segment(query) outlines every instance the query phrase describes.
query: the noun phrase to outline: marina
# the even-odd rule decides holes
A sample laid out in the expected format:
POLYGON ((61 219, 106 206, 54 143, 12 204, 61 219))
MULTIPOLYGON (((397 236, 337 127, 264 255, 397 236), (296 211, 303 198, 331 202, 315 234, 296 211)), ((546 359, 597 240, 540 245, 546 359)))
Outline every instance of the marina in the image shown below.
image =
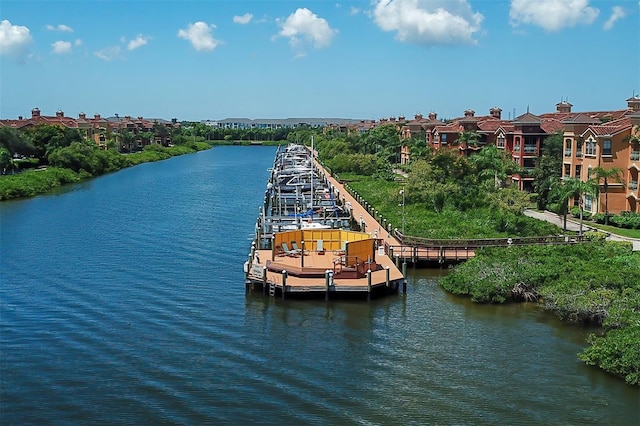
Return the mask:
POLYGON ((266 188, 263 204, 260 208, 250 253, 244 267, 247 291, 257 290, 272 296, 324 296, 327 301, 332 297, 362 296, 368 298, 406 291, 405 275, 389 255, 389 249, 399 242, 388 232, 352 197, 315 161, 313 149, 294 143, 278 149, 266 188))

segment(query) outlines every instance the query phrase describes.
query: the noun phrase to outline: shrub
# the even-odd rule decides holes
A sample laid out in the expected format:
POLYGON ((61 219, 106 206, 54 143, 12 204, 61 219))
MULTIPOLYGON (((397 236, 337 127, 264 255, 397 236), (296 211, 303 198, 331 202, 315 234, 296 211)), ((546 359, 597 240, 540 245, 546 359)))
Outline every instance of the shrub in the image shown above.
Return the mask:
POLYGON ((614 226, 630 229, 640 229, 640 214, 632 212, 623 212, 619 215, 610 216, 609 222, 614 226))

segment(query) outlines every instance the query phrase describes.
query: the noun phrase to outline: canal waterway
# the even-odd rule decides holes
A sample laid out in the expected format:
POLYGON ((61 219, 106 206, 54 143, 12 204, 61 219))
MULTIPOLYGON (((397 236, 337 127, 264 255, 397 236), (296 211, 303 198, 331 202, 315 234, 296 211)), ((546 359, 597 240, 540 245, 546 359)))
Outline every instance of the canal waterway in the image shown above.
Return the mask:
POLYGON ((575 354, 585 347, 586 330, 565 325, 532 305, 485 306, 446 294, 436 284, 444 270, 408 270, 408 294, 371 301, 286 301, 245 293, 242 267, 248 252, 275 147, 216 147, 207 151, 134 167, 31 199, 0 203, 0 423, 4 425, 51 424, 335 424, 393 425, 454 424, 639 425, 640 390, 580 362, 575 354))

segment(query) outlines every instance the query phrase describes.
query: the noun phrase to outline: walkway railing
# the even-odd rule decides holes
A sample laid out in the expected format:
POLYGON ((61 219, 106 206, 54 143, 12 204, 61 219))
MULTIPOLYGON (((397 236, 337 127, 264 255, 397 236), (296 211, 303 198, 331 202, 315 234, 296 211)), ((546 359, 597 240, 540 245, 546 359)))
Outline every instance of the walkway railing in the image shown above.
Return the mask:
POLYGON ((462 248, 507 247, 513 245, 538 245, 567 244, 579 242, 583 241, 584 236, 576 236, 556 235, 548 236, 526 237, 493 238, 479 239, 430 239, 402 234, 399 230, 394 230, 394 237, 404 245, 412 246, 435 247, 462 248))

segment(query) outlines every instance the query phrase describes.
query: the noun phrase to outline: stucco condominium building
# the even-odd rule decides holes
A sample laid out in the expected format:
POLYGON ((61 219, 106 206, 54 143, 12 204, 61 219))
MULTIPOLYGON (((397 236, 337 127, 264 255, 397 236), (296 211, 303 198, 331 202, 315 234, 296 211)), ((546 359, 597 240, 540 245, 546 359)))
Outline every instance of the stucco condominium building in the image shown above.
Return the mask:
MULTIPOLYGON (((638 191, 638 180, 640 169, 640 98, 633 97, 628 101, 636 106, 633 112, 613 120, 602 123, 589 120, 587 116, 580 116, 573 125, 568 125, 563 134, 564 141, 562 178, 578 178, 582 180, 586 180, 593 176, 592 170, 598 167, 605 169, 617 168, 621 171, 620 176, 623 180, 608 179, 608 189, 606 195, 604 191, 604 179, 600 181, 600 194, 598 198, 585 197, 584 204, 585 210, 592 213, 604 212, 605 206, 605 196, 608 200, 607 206, 609 213, 619 213, 623 211, 628 211, 640 213, 640 195, 638 191)), ((575 205, 579 200, 573 200, 575 205)))
MULTIPOLYGON (((89 117, 84 113, 80 113, 77 118, 66 116, 63 111, 59 110, 52 116, 42 115, 38 107, 32 109, 30 117, 20 116, 16 119, 0 119, 0 125, 21 130, 40 124, 59 125, 68 128, 78 129, 85 138, 92 140, 101 147, 105 147, 109 135, 120 133, 127 131, 136 135, 136 143, 139 148, 151 142, 160 143, 161 139, 157 136, 145 139, 141 137, 144 133, 152 133, 155 125, 159 124, 168 128, 179 128, 180 124, 174 119, 170 121, 162 119, 146 119, 140 116, 136 117, 127 116, 123 117, 118 116, 106 118, 99 114, 89 117)), ((165 143, 171 143, 170 133, 165 139, 165 143)))
MULTIPOLYGON (((433 111, 427 118, 417 114, 414 120, 399 123, 401 135, 406 142, 402 145, 401 158, 402 163, 409 163, 410 144, 409 137, 424 132, 427 144, 436 150, 446 148, 459 150, 462 155, 470 155, 488 145, 493 144, 511 157, 525 172, 510 177, 520 190, 533 191, 533 177, 531 173, 542 153, 545 139, 556 132, 562 134, 564 143, 562 178, 576 177, 585 181, 592 177, 589 171, 599 167, 606 169, 621 168, 622 183, 608 178, 608 211, 615 214, 624 211, 640 212, 638 185, 638 176, 640 169, 640 97, 635 95, 627 100, 627 109, 604 111, 572 112, 572 104, 566 101, 559 101, 554 112, 536 115, 529 112, 508 120, 502 119, 502 110, 497 107, 491 108, 488 115, 478 117, 473 110, 465 110, 463 116, 442 122, 433 111), (473 132, 479 136, 479 142, 470 146, 459 137, 464 132, 473 132)), ((605 204, 604 180, 600 180, 600 197, 585 200, 585 209, 592 213, 604 212, 605 204)), ((571 200, 572 205, 579 200, 571 200)))

